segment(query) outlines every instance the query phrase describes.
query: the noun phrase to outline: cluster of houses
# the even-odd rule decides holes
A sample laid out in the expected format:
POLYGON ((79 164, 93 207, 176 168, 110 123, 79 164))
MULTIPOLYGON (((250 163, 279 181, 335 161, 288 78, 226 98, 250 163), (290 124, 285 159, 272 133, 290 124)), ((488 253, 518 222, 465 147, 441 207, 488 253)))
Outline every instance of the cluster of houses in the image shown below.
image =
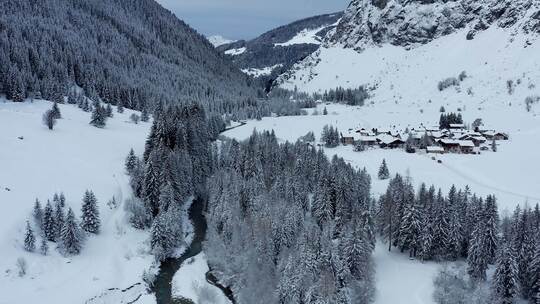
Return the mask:
POLYGON ((401 132, 395 128, 391 129, 372 129, 368 130, 364 128, 351 129, 345 134, 341 134, 342 145, 354 145, 358 147, 378 147, 388 149, 402 148, 411 153, 421 150, 431 154, 457 153, 462 154, 477 154, 482 150, 488 150, 493 141, 508 140, 509 136, 505 133, 498 131, 478 128, 474 131, 468 130, 464 124, 451 124, 449 129, 441 129, 438 127, 426 127, 422 126, 401 132))

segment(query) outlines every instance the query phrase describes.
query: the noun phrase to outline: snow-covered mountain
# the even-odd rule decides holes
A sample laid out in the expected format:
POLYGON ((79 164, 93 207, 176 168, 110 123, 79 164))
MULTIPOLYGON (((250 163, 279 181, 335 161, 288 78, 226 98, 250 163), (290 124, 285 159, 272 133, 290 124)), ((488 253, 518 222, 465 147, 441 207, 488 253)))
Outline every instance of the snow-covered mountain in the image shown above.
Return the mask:
POLYGON ((371 89, 372 102, 413 103, 420 105, 437 100, 443 100, 448 103, 457 104, 466 101, 480 104, 488 101, 492 103, 522 105, 526 97, 538 94, 536 86, 540 78, 539 66, 539 47, 538 39, 540 9, 538 1, 429 1, 379 1, 355 0, 350 5, 334 31, 328 35, 321 48, 278 78, 276 83, 286 88, 312 92, 338 87, 356 87, 367 84, 371 89), (442 92, 437 88, 439 82, 450 77, 457 77, 463 70, 469 76, 456 87, 442 92), (507 92, 509 82, 513 86, 511 98, 507 92))
POLYGON ((525 0, 510 1, 504 0, 460 0, 456 1, 430 0, 374 0, 370 1, 362 0, 354 0, 349 6, 344 16, 338 25, 335 32, 328 41, 331 45, 338 43, 346 47, 358 49, 364 49, 370 46, 388 43, 394 45, 409 47, 427 43, 438 38, 455 32, 462 29, 467 29, 467 39, 473 39, 476 33, 494 26, 502 28, 514 28, 515 32, 522 31, 526 33, 540 31, 540 5, 539 1, 525 0))
POLYGON ((243 40, 219 46, 218 50, 229 56, 237 66, 238 66, 246 73, 256 77, 264 76, 271 80, 281 73, 287 70, 295 63, 303 59, 318 49, 326 34, 336 26, 343 13, 337 13, 312 17, 294 22, 290 24, 282 26, 267 32, 252 40, 246 41, 243 40))
POLYGON ((222 45, 229 44, 235 42, 235 40, 231 40, 224 37, 220 35, 215 35, 208 37, 208 39, 213 46, 214 44, 214 47, 218 47, 222 45))

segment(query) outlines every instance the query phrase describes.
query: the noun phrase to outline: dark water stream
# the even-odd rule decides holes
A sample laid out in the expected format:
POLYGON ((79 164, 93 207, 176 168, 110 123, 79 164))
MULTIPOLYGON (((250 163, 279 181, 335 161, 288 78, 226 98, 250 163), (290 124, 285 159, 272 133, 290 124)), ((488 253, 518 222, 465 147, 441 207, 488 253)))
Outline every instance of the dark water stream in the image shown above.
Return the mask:
MULTIPOLYGON (((172 299, 172 281, 175 274, 179 269, 183 262, 201 253, 202 249, 202 243, 206 236, 207 225, 204 213, 206 202, 201 199, 196 199, 193 203, 189 210, 189 216, 194 227, 194 237, 190 246, 183 255, 178 258, 169 258, 162 262, 155 280, 153 290, 156 296, 157 304, 192 304, 193 302, 183 299, 172 299)), ((230 288, 220 285, 216 277, 209 272, 206 275, 206 280, 211 284, 219 288, 232 303, 236 303, 230 288)))

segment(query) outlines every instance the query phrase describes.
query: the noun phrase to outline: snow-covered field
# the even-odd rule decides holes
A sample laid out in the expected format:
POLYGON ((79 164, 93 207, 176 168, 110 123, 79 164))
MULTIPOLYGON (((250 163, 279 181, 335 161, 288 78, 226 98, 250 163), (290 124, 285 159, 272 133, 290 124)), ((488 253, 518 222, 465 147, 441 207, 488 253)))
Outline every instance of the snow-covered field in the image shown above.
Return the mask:
POLYGON ((288 41, 287 41, 283 43, 277 43, 273 45, 275 46, 289 46, 297 44, 321 44, 320 38, 318 38, 316 34, 328 26, 325 26, 327 25, 313 29, 305 29, 301 31, 296 35, 288 41))
POLYGON ((243 72, 256 78, 262 76, 270 75, 275 69, 281 67, 282 65, 283 64, 278 64, 273 66, 261 68, 252 68, 242 69, 242 73, 243 72))
POLYGON ((178 270, 173 279, 172 286, 173 297, 189 299, 197 303, 227 304, 231 303, 218 288, 210 284, 206 280, 205 275, 209 269, 204 252, 184 262, 181 268, 178 270))
MULTIPOLYGON (((114 113, 114 118, 109 119, 105 129, 98 129, 88 124, 91 115, 71 105, 59 105, 63 118, 59 120, 54 130, 50 132, 42 123, 41 116, 52 104, 45 101, 15 103, 0 101, 0 204, 2 211, 0 218, 0 304, 27 303, 82 303, 95 296, 104 295, 93 303, 125 303, 143 294, 137 303, 155 303, 154 295, 145 295, 145 288, 139 284, 127 292, 113 291, 103 293, 110 288, 124 289, 141 281, 141 273, 151 265, 153 258, 146 251, 148 234, 132 229, 125 221, 123 203, 130 195, 130 188, 123 168, 124 158, 132 147, 138 155, 143 152, 145 139, 151 124, 142 122, 136 125, 128 121, 131 111, 127 110, 122 114, 114 113), (76 215, 80 216, 82 195, 86 189, 92 189, 98 198, 102 224, 101 234, 88 238, 80 255, 71 257, 63 257, 57 251, 53 242, 49 242, 49 253, 46 257, 37 253, 28 253, 23 250, 25 219, 30 219, 34 202, 37 197, 44 204, 57 192, 65 192, 67 206, 72 207, 76 215), (23 257, 28 263, 27 274, 22 278, 18 276, 15 264, 18 257, 23 257), (106 203, 114 196, 120 207, 111 210, 106 203)), ((37 247, 42 240, 38 236, 37 247)))
POLYGON ((241 47, 243 48, 231 49, 224 52, 227 55, 235 56, 238 55, 243 54, 247 49, 246 47, 241 47))
POLYGON ((214 35, 207 38, 214 47, 218 47, 222 45, 227 44, 234 42, 235 42, 235 40, 231 40, 223 37, 224 36, 218 35, 214 35))

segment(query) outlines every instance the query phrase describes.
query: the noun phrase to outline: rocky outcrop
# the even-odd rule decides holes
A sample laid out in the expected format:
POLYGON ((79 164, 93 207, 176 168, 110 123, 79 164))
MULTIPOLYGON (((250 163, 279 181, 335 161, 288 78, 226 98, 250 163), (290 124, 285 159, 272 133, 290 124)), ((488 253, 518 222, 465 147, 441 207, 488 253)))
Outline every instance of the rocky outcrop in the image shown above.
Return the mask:
POLYGON ((337 27, 334 34, 327 38, 326 44, 340 44, 346 47, 361 50, 374 45, 379 45, 387 43, 408 48, 427 43, 442 36, 450 34, 461 29, 468 29, 467 39, 474 39, 476 33, 487 29, 492 26, 497 26, 503 28, 509 28, 527 33, 540 33, 540 1, 536 0, 353 0, 349 6, 337 27))

